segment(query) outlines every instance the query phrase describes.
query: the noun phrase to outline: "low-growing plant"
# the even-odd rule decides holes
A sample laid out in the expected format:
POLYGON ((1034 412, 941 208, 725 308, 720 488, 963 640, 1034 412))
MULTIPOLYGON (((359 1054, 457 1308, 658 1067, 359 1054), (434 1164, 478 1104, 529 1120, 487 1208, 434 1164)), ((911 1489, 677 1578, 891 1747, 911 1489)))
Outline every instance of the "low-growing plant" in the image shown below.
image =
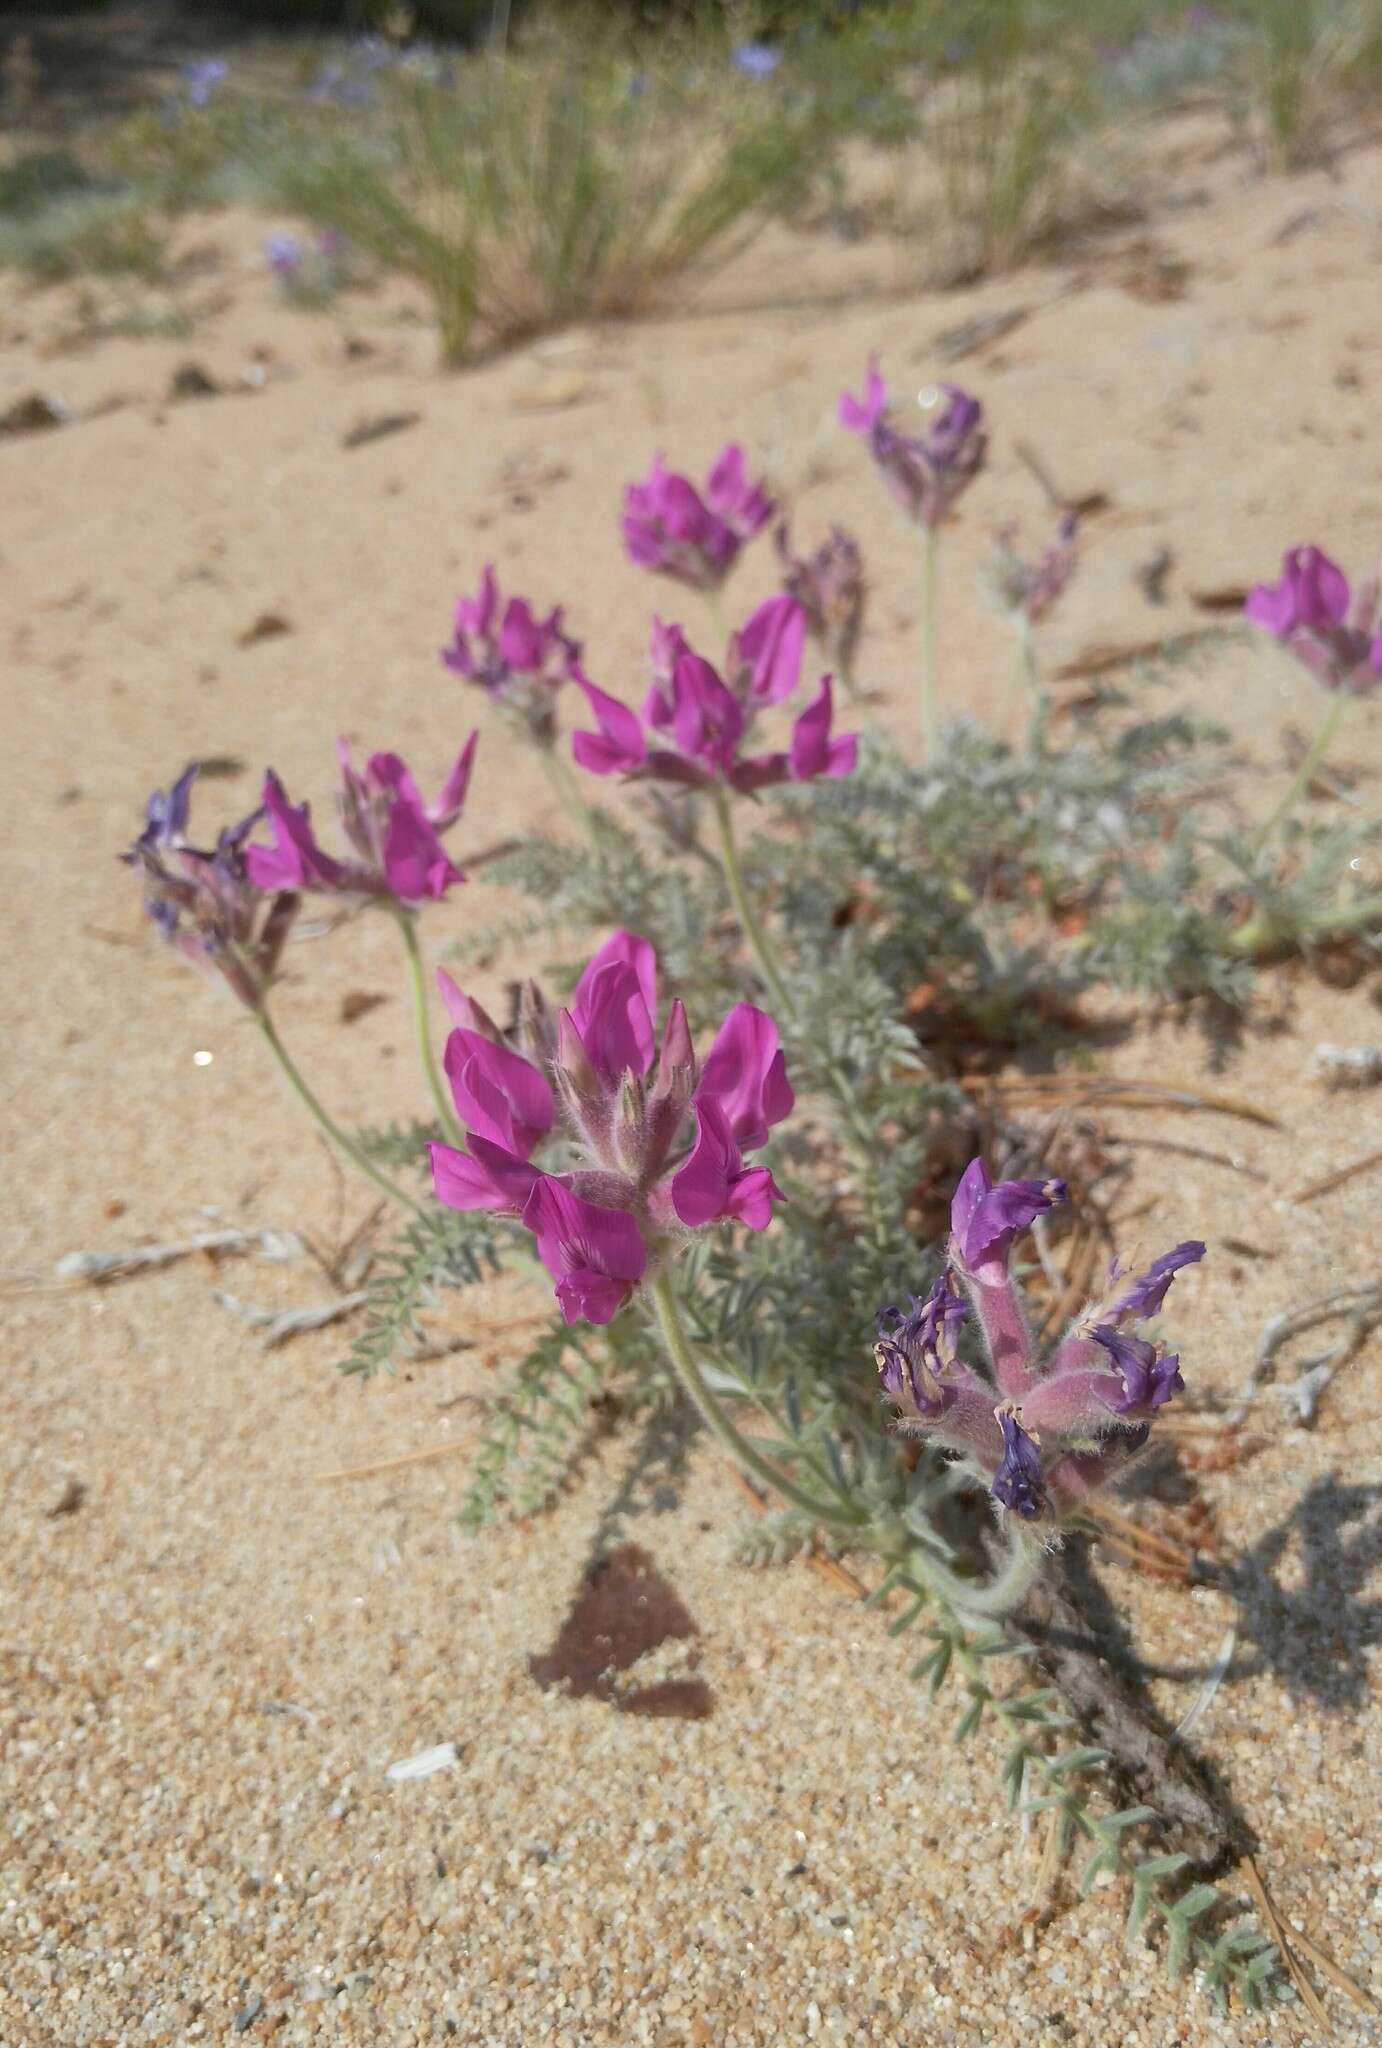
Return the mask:
MULTIPOLYGON (((1382 920, 1380 905, 1339 904, 1288 826, 1337 725, 1337 709, 1267 820, 1229 835, 1216 820, 1231 760, 1201 727, 1113 690, 1078 717, 1058 717, 1041 670, 1040 628, 1079 565, 1070 526, 1030 557, 1007 532, 987 577, 1011 624, 1028 729, 1022 746, 937 718, 920 765, 883 734, 837 733, 830 676, 821 677, 772 744, 813 643, 860 644, 863 550, 839 529, 815 556, 783 555, 788 584, 723 639, 717 609, 737 563, 777 509, 732 443, 701 485, 659 462, 624 494, 623 543, 635 563, 705 605, 710 631, 653 620, 647 696, 637 711, 596 684, 561 615, 500 594, 492 569, 458 608, 444 667, 552 767, 563 698, 582 712, 569 746, 584 792, 557 775, 575 836, 534 835, 494 865, 495 878, 532 899, 531 917, 470 934, 453 965, 503 943, 533 967, 504 1023, 439 971, 446 1048, 438 1063, 419 931, 430 905, 465 882, 447 847, 476 767, 472 734, 430 804, 398 755, 340 756, 338 846, 268 771, 256 810, 203 848, 189 836, 192 770, 152 797, 129 859, 163 938, 225 984, 329 1142, 401 1215, 402 1233, 376 1268, 346 1370, 368 1377, 423 1343, 434 1296, 508 1266, 550 1287, 556 1313, 494 1399, 461 1509, 469 1529, 554 1499, 591 1442, 591 1401, 688 1402, 759 1498, 739 1550, 760 1563, 815 1550, 850 1558, 894 1636, 916 1631, 915 1680, 958 1689, 955 1740, 998 1733, 1008 1808, 1049 1830, 1048 1871, 1078 1848, 1081 1893, 1108 1875, 1127 1879, 1128 1940, 1159 1921, 1169 1968, 1251 2008, 1282 1988, 1274 1944, 1222 1884, 1236 1832, 1179 1751, 1147 1725, 1128 1743, 1129 1705, 1093 1667, 1076 1680, 1040 1621, 1069 1613, 1056 1553, 1081 1533, 1196 1370, 1193 1353, 1168 1352, 1153 1328, 1176 1276, 1206 1252, 1188 1236, 1131 1277, 1060 1274, 1061 1227, 1081 1208, 1079 1152, 997 1118, 980 1133, 963 1081, 1022 1041, 1050 1050, 1079 1036, 1078 995, 1098 978, 1239 994, 1263 945, 1382 920), (271 1004, 278 967, 307 894, 392 920, 406 961, 429 1118, 403 1128, 347 1128, 291 1058, 271 1004), (617 783, 646 801, 624 817, 595 799, 617 783), (1038 1266, 1017 1262, 1028 1230, 1040 1231, 1038 1266), (1106 1765, 1134 1802, 1100 1795, 1106 1765)), ((1318 549, 1296 549, 1247 610, 1341 706, 1382 687, 1382 620, 1318 549)), ((925 433, 906 433, 874 368, 840 411, 929 545, 988 447, 979 401, 952 389, 925 433)), ((938 714, 944 699, 928 655, 924 686, 938 714)))
POLYGON ((165 219, 138 194, 97 190, 57 200, 37 211, 8 219, 0 214, 0 265, 23 269, 38 283, 54 283, 89 274, 130 277, 156 283, 165 272, 169 236, 165 219))
POLYGON ((381 82, 378 124, 363 135, 325 106, 277 162, 283 199, 381 260, 416 276, 434 300, 444 363, 456 364, 477 349, 593 314, 629 313, 649 304, 699 263, 744 239, 767 214, 796 200, 823 167, 830 143, 807 104, 768 100, 745 79, 667 66, 645 74, 599 44, 583 52, 565 45, 459 64, 441 81, 398 73, 381 82))

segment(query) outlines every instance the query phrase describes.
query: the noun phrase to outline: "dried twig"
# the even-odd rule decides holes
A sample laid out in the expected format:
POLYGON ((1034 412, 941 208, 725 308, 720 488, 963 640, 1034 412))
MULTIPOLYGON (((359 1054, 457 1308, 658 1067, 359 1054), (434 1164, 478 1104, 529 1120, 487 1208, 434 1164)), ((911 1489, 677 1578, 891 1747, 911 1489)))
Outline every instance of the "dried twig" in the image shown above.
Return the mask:
POLYGON ((1382 1147, 1284 1197, 1289 1204, 1303 1204, 1335 1189, 1361 1174, 1382 1164, 1382 1147))
POLYGON ((437 1461, 458 1451, 472 1448, 473 1439, 466 1437, 354 1466, 333 1469, 314 1475, 318 1482, 351 1480, 403 1468, 437 1461))
POLYGON ((293 1336, 322 1329, 342 1320, 366 1303, 369 1297, 366 1290, 358 1290, 326 1302, 277 1311, 242 1301, 228 1292, 216 1290, 214 1296, 217 1304, 263 1332, 261 1341, 265 1350, 274 1348, 293 1336))
POLYGON ((200 1233, 185 1239, 145 1245, 121 1250, 78 1250, 65 1255, 54 1264, 53 1278, 62 1283, 99 1285, 143 1270, 164 1266, 199 1253, 218 1255, 249 1254, 283 1262, 302 1256, 306 1247, 296 1233, 269 1229, 250 1231, 227 1229, 200 1233))
POLYGON ((1245 1853, 1239 1862, 1239 1873, 1265 1925, 1280 1953, 1292 1982, 1310 2018, 1327 2039, 1331 2037, 1328 2016, 1318 1995, 1305 1973, 1295 1952, 1284 1921, 1271 1900, 1252 1855, 1245 1853))
POLYGON ((992 1094, 1007 1102, 1024 1099, 1035 1103, 1061 1099, 1076 1107, 1098 1103, 1112 1107, 1198 1111, 1232 1116, 1271 1129, 1281 1128, 1278 1120, 1255 1105, 1222 1095, 1173 1087, 1149 1081, 1057 1073, 1025 1075, 997 1081, 985 1076, 964 1077, 960 1084, 973 1094, 992 1094))
POLYGON ((1241 1405, 1228 1419, 1237 1421, 1264 1384, 1269 1384, 1277 1354, 1287 1342, 1323 1324, 1341 1320, 1348 1325, 1334 1346, 1305 1364, 1298 1379, 1273 1389, 1281 1396, 1295 1401, 1303 1424, 1313 1420, 1318 1396, 1337 1371, 1356 1354, 1373 1328, 1382 1322, 1382 1281, 1342 1289, 1286 1311, 1270 1319, 1261 1332, 1251 1376, 1241 1392, 1241 1405))

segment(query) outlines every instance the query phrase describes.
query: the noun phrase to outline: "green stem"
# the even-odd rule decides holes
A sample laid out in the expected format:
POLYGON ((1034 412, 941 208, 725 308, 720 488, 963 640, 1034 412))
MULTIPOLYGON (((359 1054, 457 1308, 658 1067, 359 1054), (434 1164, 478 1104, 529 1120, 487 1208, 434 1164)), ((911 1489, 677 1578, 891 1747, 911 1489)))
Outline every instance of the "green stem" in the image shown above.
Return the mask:
POLYGON ((929 764, 934 763, 938 744, 936 698, 937 642, 937 608, 936 604, 939 528, 929 524, 922 529, 921 620, 921 731, 923 760, 929 764))
POLYGON ((719 589, 707 587, 701 593, 715 633, 719 640, 726 639, 725 613, 723 596, 719 589))
POLYGON ((257 1021, 268 1046, 295 1094, 327 1137, 351 1163, 385 1195, 421 1220, 427 1220, 424 1209, 377 1168, 360 1146, 334 1121, 311 1089, 284 1046, 267 1011, 262 1009, 257 1014, 257 1021))
POLYGON ((1048 700, 1041 684, 1034 636, 1030 623, 1023 618, 1018 624, 1021 679, 1027 702, 1028 716, 1027 750, 1030 761, 1037 762, 1045 756, 1046 747, 1048 700))
POLYGON ((444 1134, 455 1147, 463 1146, 464 1137, 436 1062, 429 1026, 427 991, 423 963, 413 915, 401 905, 395 914, 408 960, 414 1033, 419 1059, 444 1134))
POLYGON ((1296 772, 1284 796, 1257 833, 1255 842, 1257 850, 1261 851, 1287 819, 1320 763, 1333 738, 1347 701, 1343 693, 1338 692, 1311 745, 1296 772))
POLYGON ((705 1423, 743 1470, 820 1523, 856 1528, 866 1519, 860 1510, 843 1505, 830 1505, 799 1487, 741 1435, 704 1380, 686 1337, 669 1277, 664 1270, 652 1283, 651 1292, 666 1353, 681 1385, 705 1423))
MULTIPOLYGON (((799 1016, 764 930, 749 900, 736 850, 729 799, 722 785, 714 784, 712 794, 719 835, 722 864, 741 930, 763 979, 786 1021, 796 1025, 799 1016)), ((857 1094, 849 1075, 832 1059, 825 1064, 843 1113, 845 1125, 859 1160, 861 1173, 871 1191, 870 1206, 876 1233, 882 1243, 882 1224, 871 1172, 877 1142, 859 1106, 857 1094)))
POLYGON ((719 783, 712 784, 712 795, 718 830, 722 865, 742 933, 764 981, 776 1002, 788 1018, 795 1018, 795 1008, 765 932, 749 900, 735 846, 728 793, 719 783))

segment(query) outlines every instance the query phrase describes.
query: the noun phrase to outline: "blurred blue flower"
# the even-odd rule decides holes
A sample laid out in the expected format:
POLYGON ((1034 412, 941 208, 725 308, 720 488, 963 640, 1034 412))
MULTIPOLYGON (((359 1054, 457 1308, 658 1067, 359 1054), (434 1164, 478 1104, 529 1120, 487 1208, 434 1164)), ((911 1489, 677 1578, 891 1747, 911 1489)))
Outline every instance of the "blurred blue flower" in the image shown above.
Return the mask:
POLYGON ((205 106, 228 74, 228 65, 224 60, 209 58, 191 62, 184 67, 181 75, 185 97, 189 104, 200 107, 205 106))
POLYGON ((291 276, 299 267, 303 256, 296 236, 287 232, 273 232, 266 237, 263 246, 265 258, 272 271, 280 277, 291 276))
POLYGON ((757 42, 746 42, 735 47, 730 58, 734 67, 749 77, 757 79, 765 78, 776 70, 781 61, 781 52, 769 45, 757 42))

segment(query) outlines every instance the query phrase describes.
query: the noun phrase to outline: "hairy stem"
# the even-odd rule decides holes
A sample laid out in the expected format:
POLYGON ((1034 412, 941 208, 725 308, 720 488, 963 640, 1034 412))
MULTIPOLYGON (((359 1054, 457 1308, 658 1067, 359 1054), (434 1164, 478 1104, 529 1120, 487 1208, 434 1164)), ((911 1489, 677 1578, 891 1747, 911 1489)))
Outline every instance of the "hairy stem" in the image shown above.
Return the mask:
POLYGON ((1019 657, 1020 675, 1028 712, 1027 750, 1029 759, 1035 763, 1045 756, 1049 704, 1040 676, 1034 633, 1030 622, 1023 618, 1018 621, 1019 657))
POLYGON ((369 1180, 391 1200, 422 1220, 427 1216, 424 1209, 376 1167, 363 1150, 329 1115, 286 1050, 266 1009, 257 1012, 257 1021, 267 1044, 292 1090, 333 1145, 369 1180))
POLYGON ((858 1528, 865 1518, 860 1510, 843 1504, 829 1504, 799 1487, 768 1459, 760 1454, 739 1432, 704 1379, 686 1337, 670 1279, 664 1271, 652 1283, 651 1292, 667 1356, 682 1387, 704 1421, 741 1468, 807 1514, 817 1523, 858 1528))
POLYGON ((748 896, 736 850, 728 792, 717 782, 711 790, 718 831, 722 866, 743 936, 768 989, 787 1018, 795 1018, 795 1006, 789 993, 769 941, 748 896))
POLYGON ((939 548, 939 528, 933 525, 922 527, 921 616, 921 731, 923 761, 934 764, 937 750, 936 670, 937 666, 937 575, 939 548))
POLYGON ((414 917, 400 905, 396 917, 408 962, 414 1034, 420 1063, 445 1136, 455 1146, 463 1146, 464 1137, 436 1062, 429 1026, 425 977, 414 917))
POLYGON ((1337 692, 1331 705, 1284 795, 1256 835, 1255 848, 1260 852, 1287 821, 1331 743, 1340 721, 1347 701, 1342 692, 1337 692))

